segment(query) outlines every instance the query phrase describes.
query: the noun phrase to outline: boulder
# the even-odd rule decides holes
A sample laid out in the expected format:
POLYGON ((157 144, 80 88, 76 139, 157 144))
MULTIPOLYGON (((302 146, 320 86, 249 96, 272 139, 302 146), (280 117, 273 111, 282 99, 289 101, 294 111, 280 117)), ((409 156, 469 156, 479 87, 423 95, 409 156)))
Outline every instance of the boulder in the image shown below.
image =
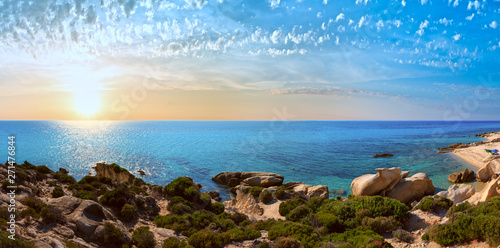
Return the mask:
POLYGON ((472 185, 464 184, 454 184, 449 187, 447 191, 442 191, 438 193, 437 194, 437 195, 448 198, 448 199, 452 200, 454 204, 458 204, 474 195, 475 193, 474 187, 472 185))
POLYGON ((208 191, 207 193, 211 198, 212 199, 218 202, 220 202, 222 200, 220 196, 219 192, 215 191, 208 191))
POLYGON ((283 177, 265 176, 255 176, 243 180, 242 182, 244 185, 255 186, 263 187, 278 186, 282 185, 283 181, 283 177))
POLYGON ((325 185, 318 185, 316 186, 308 185, 301 183, 293 188, 293 191, 306 198, 309 199, 313 197, 320 197, 326 199, 330 198, 329 197, 329 191, 327 186, 325 185))
POLYGON ((414 200, 418 201, 424 196, 434 194, 435 188, 432 183, 432 180, 424 173, 418 173, 410 177, 401 179, 394 187, 394 188, 386 193, 387 197, 401 201, 403 203, 408 203, 414 200))
POLYGON ((469 202, 473 204, 478 204, 476 203, 484 202, 488 199, 496 196, 500 196, 500 192, 498 188, 499 186, 500 181, 500 177, 496 177, 498 178, 492 180, 486 184, 482 191, 477 193, 469 199, 469 202))
POLYGON ((284 183, 283 186, 284 187, 287 189, 292 189, 297 186, 303 183, 299 182, 286 182, 288 183, 284 183))
MULTIPOLYGON (((225 185, 229 187, 234 187, 240 184, 247 179, 252 183, 258 184, 259 182, 265 185, 268 184, 271 186, 279 185, 283 182, 284 176, 275 173, 263 172, 222 172, 211 178, 214 182, 225 185), (281 180, 281 183, 277 184, 280 180, 281 180), (249 179, 253 177, 255 179, 249 179)), ((252 186, 257 186, 256 184, 252 186)))
POLYGON ((483 162, 488 162, 498 159, 496 158, 500 158, 500 155, 497 155, 491 154, 489 155, 483 159, 483 162))
POLYGON ((62 215, 67 215, 71 213, 81 204, 82 200, 82 199, 71 196, 66 195, 58 198, 51 198, 48 200, 48 204, 51 205, 55 206, 60 211, 62 215))
POLYGON ((392 184, 397 183, 401 178, 401 168, 397 167, 391 168, 376 168, 377 174, 368 174, 355 178, 351 184, 351 189, 353 194, 357 196, 366 195, 366 196, 375 195, 379 193, 385 189, 392 184))
POLYGON ((481 182, 486 182, 490 180, 496 175, 493 170, 491 164, 491 162, 488 162, 485 166, 481 168, 477 171, 476 176, 477 180, 481 182))
POLYGON ((475 175, 474 177, 474 172, 469 170, 466 168, 464 171, 452 173, 452 174, 448 176, 448 180, 453 183, 459 183, 470 182, 474 181, 475 175))
POLYGON ((118 171, 113 167, 109 165, 104 162, 98 162, 95 167, 91 167, 96 171, 96 176, 99 177, 101 176, 110 178, 114 181, 119 182, 127 182, 132 183, 135 178, 136 177, 129 172, 125 170, 125 171, 118 170, 118 171))

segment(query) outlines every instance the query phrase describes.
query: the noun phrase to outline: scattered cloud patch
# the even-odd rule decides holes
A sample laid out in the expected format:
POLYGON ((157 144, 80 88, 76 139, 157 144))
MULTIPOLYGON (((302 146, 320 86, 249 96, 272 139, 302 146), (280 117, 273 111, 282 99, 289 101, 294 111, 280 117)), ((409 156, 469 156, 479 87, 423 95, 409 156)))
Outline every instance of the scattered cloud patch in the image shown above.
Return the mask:
POLYGON ((461 34, 457 34, 452 37, 454 41, 458 41, 461 37, 461 34))
POLYGON ((430 21, 426 20, 425 21, 420 23, 419 28, 419 29, 416 33, 420 36, 422 36, 424 33, 425 32, 424 29, 428 27, 429 22, 430 21))
POLYGON ((344 19, 345 17, 346 16, 342 13, 341 13, 339 14, 338 14, 335 20, 335 22, 337 22, 344 19))
POLYGON ((489 25, 491 28, 496 29, 498 25, 499 24, 495 21, 492 21, 489 25))

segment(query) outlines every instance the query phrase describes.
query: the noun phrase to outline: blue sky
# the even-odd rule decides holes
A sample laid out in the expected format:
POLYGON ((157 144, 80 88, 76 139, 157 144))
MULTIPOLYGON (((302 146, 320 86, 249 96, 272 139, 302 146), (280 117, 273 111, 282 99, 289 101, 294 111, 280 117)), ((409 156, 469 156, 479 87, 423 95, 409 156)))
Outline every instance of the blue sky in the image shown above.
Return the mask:
POLYGON ((124 119, 268 119, 275 108, 286 108, 300 119, 426 119, 443 120, 500 119, 499 102, 500 1, 432 0, 409 1, 339 0, 266 0, 258 1, 200 0, 166 1, 151 0, 51 1, 46 0, 26 1, 5 0, 0 3, 0 104, 4 106, 16 98, 23 102, 0 113, 2 119, 79 119, 78 109, 83 110, 82 105, 70 108, 71 102, 99 102, 98 113, 85 118, 124 119), (144 80, 151 80, 155 87, 144 87, 144 80), (133 97, 127 104, 123 95, 133 97))

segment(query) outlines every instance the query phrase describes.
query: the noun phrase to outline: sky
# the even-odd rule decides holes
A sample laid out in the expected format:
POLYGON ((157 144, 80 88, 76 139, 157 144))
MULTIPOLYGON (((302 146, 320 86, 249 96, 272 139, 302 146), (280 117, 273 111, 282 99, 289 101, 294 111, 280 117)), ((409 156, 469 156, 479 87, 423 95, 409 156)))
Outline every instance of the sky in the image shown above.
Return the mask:
POLYGON ((31 1, 2 0, 0 6, 0 119, 5 120, 270 120, 284 115, 293 120, 500 120, 500 0, 440 0, 394 1, 358 0, 187 0, 175 1, 153 0, 35 0, 31 1))

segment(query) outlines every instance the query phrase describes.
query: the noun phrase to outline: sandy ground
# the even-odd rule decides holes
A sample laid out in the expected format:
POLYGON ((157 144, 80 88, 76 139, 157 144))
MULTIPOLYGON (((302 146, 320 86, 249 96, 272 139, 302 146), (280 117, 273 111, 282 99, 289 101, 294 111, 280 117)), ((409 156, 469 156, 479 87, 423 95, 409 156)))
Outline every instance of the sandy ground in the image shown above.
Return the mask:
MULTIPOLYGON (((467 147, 467 148, 456 149, 453 153, 454 154, 470 164, 478 168, 482 168, 486 163, 482 161, 490 154, 485 152, 485 148, 490 150, 495 149, 500 149, 500 142, 491 142, 492 140, 500 138, 500 132, 496 132, 489 135, 486 139, 487 143, 476 146, 467 147)), ((497 160, 492 162, 498 163, 499 161, 497 160)))

